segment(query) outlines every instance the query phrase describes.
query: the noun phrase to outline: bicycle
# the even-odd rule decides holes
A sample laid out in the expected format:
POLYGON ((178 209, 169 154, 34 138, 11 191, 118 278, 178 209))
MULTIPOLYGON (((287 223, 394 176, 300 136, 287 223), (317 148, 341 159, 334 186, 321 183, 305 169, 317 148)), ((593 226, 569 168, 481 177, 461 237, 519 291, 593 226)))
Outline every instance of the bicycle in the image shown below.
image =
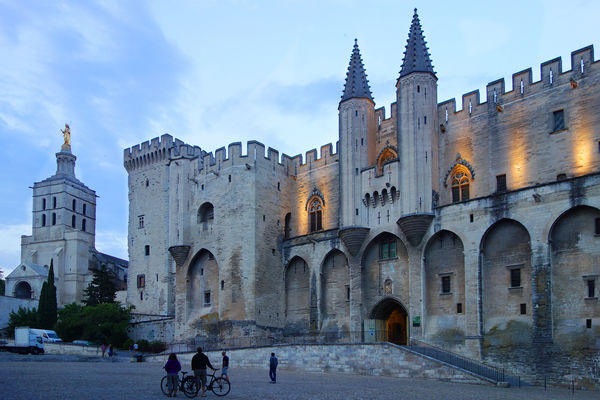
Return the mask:
MULTIPOLYGON (((186 376, 187 372, 185 371, 181 371, 182 377, 180 380, 178 376, 178 380, 176 388, 180 391, 184 393, 186 397, 191 398, 195 397, 198 392, 196 385, 195 377, 192 375, 186 376)), ((162 391, 164 395, 169 395, 168 382, 167 376, 164 376, 161 381, 160 385, 162 391)))
MULTIPOLYGON (((211 375, 207 373, 206 376, 211 378, 208 384, 207 382, 206 389, 212 391, 215 395, 219 396, 223 396, 227 395, 230 391, 230 382, 226 379, 222 377, 216 377, 215 374, 218 369, 214 369, 211 375)), ((186 393, 188 397, 193 397, 197 396, 201 388, 196 385, 194 379, 194 383, 192 391, 193 395, 191 396, 186 393)))

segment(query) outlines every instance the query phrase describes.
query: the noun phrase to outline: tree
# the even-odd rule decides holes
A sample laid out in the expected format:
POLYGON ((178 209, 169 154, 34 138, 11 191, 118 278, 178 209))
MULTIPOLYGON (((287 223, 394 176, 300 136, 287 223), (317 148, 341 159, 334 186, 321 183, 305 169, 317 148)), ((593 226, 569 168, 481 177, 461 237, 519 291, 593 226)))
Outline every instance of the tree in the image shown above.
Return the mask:
POLYGON ((114 276, 112 272, 107 270, 103 267, 100 268, 93 271, 93 278, 89 286, 84 291, 84 298, 83 303, 89 306, 94 306, 105 303, 115 303, 116 289, 114 283, 114 276))
POLYGON ((38 312, 35 308, 28 309, 20 306, 16 312, 12 311, 10 312, 8 325, 6 329, 11 336, 14 334, 14 328, 21 326, 36 327, 38 322, 38 312))
POLYGON ((105 303, 94 306, 81 306, 75 303, 67 305, 63 309, 59 311, 59 320, 56 326, 57 334, 66 341, 71 341, 79 339, 89 340, 95 343, 111 343, 116 346, 121 346, 127 338, 127 329, 130 318, 130 308, 123 308, 117 303, 105 303))
POLYGON ((38 322, 39 328, 46 329, 53 329, 57 321, 57 310, 56 287, 54 283, 53 259, 51 262, 47 281, 43 283, 38 308, 38 322))

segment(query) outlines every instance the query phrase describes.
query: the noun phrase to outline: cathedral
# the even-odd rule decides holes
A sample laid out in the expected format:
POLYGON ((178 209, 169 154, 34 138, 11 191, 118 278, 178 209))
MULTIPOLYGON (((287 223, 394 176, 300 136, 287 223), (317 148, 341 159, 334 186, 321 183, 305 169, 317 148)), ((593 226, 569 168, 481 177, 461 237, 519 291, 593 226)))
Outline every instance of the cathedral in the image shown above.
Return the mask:
POLYGON ((560 57, 541 64, 541 80, 533 82, 531 68, 513 74, 508 92, 503 78, 487 84, 485 103, 477 90, 464 94, 457 105, 455 99, 438 102, 437 80, 418 15, 415 9, 390 111, 375 105, 357 42, 353 46, 339 107, 339 142, 292 157, 257 142, 233 143, 212 153, 165 135, 124 150, 124 166, 128 174, 129 202, 128 243, 130 265, 126 300, 139 312, 163 317, 162 328, 151 333, 169 342, 184 342, 194 338, 215 337, 225 344, 229 338, 310 336, 357 342, 387 341, 401 345, 426 343, 529 375, 576 373, 600 381, 600 301, 600 67, 590 46, 571 53, 571 69, 564 71, 560 57))
POLYGON ((71 152, 70 137, 70 129, 67 124, 63 130, 64 142, 56 156, 57 168, 56 173, 50 177, 33 185, 32 235, 21 235, 21 262, 6 278, 6 296, 19 299, 39 300, 43 283, 48 279, 49 265, 53 265, 57 290, 57 302, 59 307, 74 302, 81 303, 85 290, 93 278, 93 271, 102 268, 109 270, 113 273, 116 290, 122 290, 126 288, 128 262, 96 250, 95 245, 96 205, 96 192, 88 187, 75 176, 75 162, 77 157, 71 152))

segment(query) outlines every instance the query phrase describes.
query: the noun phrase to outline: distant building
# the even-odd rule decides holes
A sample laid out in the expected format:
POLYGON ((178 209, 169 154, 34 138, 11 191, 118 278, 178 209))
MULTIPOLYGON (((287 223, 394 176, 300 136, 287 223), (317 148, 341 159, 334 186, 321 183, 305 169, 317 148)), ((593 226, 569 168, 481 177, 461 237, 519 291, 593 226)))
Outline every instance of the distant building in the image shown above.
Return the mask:
POLYGON ((249 142, 244 155, 239 142, 209 153, 166 135, 124 150, 124 165, 129 175, 129 268, 128 301, 138 312, 173 317, 171 328, 160 331, 179 343, 197 338, 237 339, 297 335, 349 338, 358 341, 383 340, 401 344, 420 341, 490 362, 529 377, 576 375, 599 383, 600 315, 600 67, 590 46, 571 53, 571 70, 563 71, 560 57, 541 64, 541 81, 533 82, 531 68, 512 75, 512 91, 506 91, 504 78, 487 84, 485 103, 477 90, 463 95, 457 112, 455 99, 437 103, 437 79, 415 9, 390 115, 375 106, 357 43, 353 49, 339 109, 339 142, 305 154, 291 157, 256 142, 249 142))
POLYGON ((6 296, 24 299, 39 299, 42 285, 47 278, 50 263, 53 262, 58 305, 60 306, 74 302, 82 302, 84 292, 92 278, 92 269, 105 268, 114 273, 117 290, 125 289, 127 277, 127 261, 98 252, 95 247, 96 205, 96 193, 76 178, 74 173, 76 156, 71 153, 70 143, 64 142, 60 152, 56 153, 57 165, 56 174, 40 182, 33 183, 33 201, 32 236, 21 236, 21 262, 6 278, 6 296))

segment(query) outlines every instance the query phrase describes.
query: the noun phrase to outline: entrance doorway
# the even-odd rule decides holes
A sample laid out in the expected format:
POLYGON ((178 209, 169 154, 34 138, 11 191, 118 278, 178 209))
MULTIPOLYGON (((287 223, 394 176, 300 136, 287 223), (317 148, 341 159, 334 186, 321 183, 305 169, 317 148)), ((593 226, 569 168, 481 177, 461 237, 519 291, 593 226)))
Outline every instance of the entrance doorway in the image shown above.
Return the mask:
POLYGON ((408 316, 406 310, 400 302, 392 298, 386 298, 381 301, 374 307, 369 316, 375 322, 370 324, 366 322, 365 326, 370 325, 376 326, 378 329, 384 332, 377 332, 376 341, 385 341, 400 345, 406 345, 408 342, 408 316))

